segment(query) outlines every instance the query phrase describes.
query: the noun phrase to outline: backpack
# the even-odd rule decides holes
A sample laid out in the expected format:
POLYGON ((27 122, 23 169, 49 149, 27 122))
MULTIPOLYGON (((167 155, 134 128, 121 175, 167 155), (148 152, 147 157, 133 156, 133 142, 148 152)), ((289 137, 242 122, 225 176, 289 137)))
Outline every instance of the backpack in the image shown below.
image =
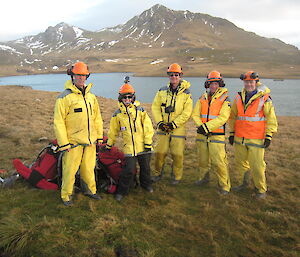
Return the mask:
MULTIPOLYGON (((45 190, 57 190, 61 187, 62 171, 62 167, 61 169, 63 152, 56 152, 57 146, 57 140, 53 140, 49 145, 42 149, 33 163, 29 166, 24 165, 19 159, 13 160, 13 164, 18 173, 33 186, 45 190)), ((108 193, 114 193, 116 190, 121 172, 125 164, 125 158, 124 153, 117 148, 113 146, 110 151, 97 151, 95 173, 95 177, 98 190, 101 189, 108 193)), ((80 187, 80 172, 77 172, 74 185, 76 190, 80 187)), ((134 177, 133 184, 137 186, 136 177, 134 177)))
MULTIPOLYGON (((116 190, 119 182, 120 175, 125 165, 125 154, 116 147, 114 146, 109 150, 104 151, 100 150, 97 151, 97 159, 95 171, 96 178, 97 188, 105 191, 105 192, 113 194, 116 190)), ((131 186, 135 187, 138 185, 137 178, 137 169, 135 169, 134 174, 133 180, 131 186)), ((104 144, 101 145, 104 146, 107 139, 104 136, 104 144)))
POLYGON ((57 146, 57 142, 58 141, 54 140, 47 146, 41 150, 36 159, 29 167, 25 165, 18 159, 13 160, 13 164, 18 173, 27 181, 33 186, 39 188, 46 190, 58 190, 57 178, 58 172, 58 160, 61 154, 60 152, 56 152, 57 146))

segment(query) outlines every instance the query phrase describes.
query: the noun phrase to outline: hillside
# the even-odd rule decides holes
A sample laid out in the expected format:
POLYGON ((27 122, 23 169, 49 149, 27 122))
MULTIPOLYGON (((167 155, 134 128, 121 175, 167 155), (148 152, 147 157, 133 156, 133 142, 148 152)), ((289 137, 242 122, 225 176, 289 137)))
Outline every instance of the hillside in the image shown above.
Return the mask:
POLYGON ((134 17, 125 23, 111 28, 106 28, 96 31, 88 31, 62 22, 53 27, 48 27, 45 31, 38 34, 7 42, 0 43, 0 64, 1 70, 0 75, 8 75, 59 72, 65 72, 67 66, 79 59, 88 63, 92 72, 134 72, 138 75, 160 76, 165 73, 165 69, 170 63, 177 62, 183 66, 186 75, 191 76, 205 75, 210 69, 220 69, 225 76, 238 76, 242 71, 250 69, 258 70, 270 77, 299 78, 300 62, 300 51, 294 46, 285 43, 277 39, 261 37, 252 32, 246 31, 225 19, 200 13, 193 13, 189 11, 176 11, 158 4, 134 17))
MULTIPOLYGON (((200 188, 192 184, 196 180, 195 127, 190 120, 188 127, 188 137, 186 150, 183 183, 175 187, 169 184, 170 160, 167 161, 165 178, 154 186, 155 193, 149 194, 138 188, 132 190, 130 195, 120 203, 115 202, 111 195, 103 195, 103 200, 98 202, 88 199, 81 194, 77 194, 75 205, 71 208, 64 207, 60 200, 59 192, 50 192, 34 189, 23 181, 19 181, 15 186, 9 189, 1 189, 0 206, 0 257, 16 256, 20 257, 35 256, 55 257, 60 256, 113 257, 117 256, 126 257, 270 257, 299 257, 300 243, 299 201, 300 185, 299 167, 300 163, 300 144, 298 129, 300 125, 300 117, 279 117, 279 133, 274 136, 271 146, 266 152, 267 172, 269 195, 267 199, 260 201, 254 200, 252 187, 243 193, 232 193, 224 198, 217 194, 217 181, 215 176, 208 186, 200 188)), ((58 93, 33 90, 27 87, 1 86, 0 146, 0 169, 12 170, 12 160, 16 157, 29 164, 49 141, 39 141, 40 137, 54 138, 52 119, 55 100, 58 93)), ((106 133, 111 115, 116 107, 116 101, 98 97, 106 133)), ((233 148, 228 144, 227 149, 229 157, 231 180, 233 185, 237 185, 238 173, 233 166, 233 148)), ((150 114, 150 105, 143 105, 150 114)))

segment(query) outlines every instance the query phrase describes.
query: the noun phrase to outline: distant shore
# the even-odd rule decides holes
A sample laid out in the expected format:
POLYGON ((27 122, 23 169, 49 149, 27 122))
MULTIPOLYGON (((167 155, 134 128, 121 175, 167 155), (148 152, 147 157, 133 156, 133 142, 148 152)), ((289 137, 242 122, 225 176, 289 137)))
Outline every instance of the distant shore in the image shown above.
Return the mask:
MULTIPOLYGON (((0 78, 3 77, 23 76, 30 75, 36 75, 55 74, 65 74, 65 72, 42 72, 38 73, 28 73, 8 74, 0 74, 0 78)), ((298 76, 293 76, 281 77, 275 76, 269 75, 271 76, 262 76, 259 78, 264 79, 272 79, 275 81, 283 81, 287 79, 291 79, 300 80, 300 75, 298 76)), ((133 73, 135 72, 123 72, 126 73, 132 73, 133 78, 134 77, 163 77, 166 75, 164 74, 158 74, 152 73, 154 74, 149 73, 139 72, 133 73)), ((206 74, 198 73, 200 74, 190 73, 192 74, 187 73, 186 75, 185 73, 185 77, 206 77, 206 74)), ((223 77, 230 78, 239 78, 241 74, 231 74, 229 75, 223 77)), ((92 74, 95 73, 101 74, 102 73, 120 73, 118 72, 92 72, 92 74)))
MULTIPOLYGON (((216 63, 208 63, 186 62, 180 59, 172 61, 182 64, 184 77, 206 77, 207 73, 212 70, 217 70, 221 72, 225 78, 239 78, 240 74, 249 70, 253 70, 259 73, 261 78, 274 79, 300 79, 300 65, 293 65, 270 63, 233 63, 229 65, 225 65, 216 63)), ((166 76, 166 72, 169 62, 163 62, 155 65, 151 65, 148 59, 144 59, 136 63, 108 63, 104 62, 100 64, 96 63, 89 63, 89 69, 91 73, 132 73, 132 76, 141 77, 162 77, 166 76)), ((49 68, 45 70, 39 70, 30 66, 19 69, 15 66, 4 66, 0 71, 0 77, 9 76, 28 75, 51 74, 66 74, 67 67, 62 66, 57 70, 53 70, 49 68)))

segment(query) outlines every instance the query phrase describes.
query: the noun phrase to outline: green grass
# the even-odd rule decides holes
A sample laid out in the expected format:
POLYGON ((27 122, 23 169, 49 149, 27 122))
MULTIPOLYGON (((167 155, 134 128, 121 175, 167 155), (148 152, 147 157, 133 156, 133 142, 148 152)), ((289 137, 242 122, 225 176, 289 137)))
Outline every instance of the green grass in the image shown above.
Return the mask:
MULTIPOLYGON (((299 257, 300 246, 299 197, 300 176, 299 172, 300 158, 300 143, 298 137, 299 117, 279 117, 279 133, 274 138, 270 148, 266 151, 267 175, 269 190, 268 198, 262 201, 255 200, 253 186, 244 192, 220 196, 217 192, 217 179, 213 174, 211 183, 201 188, 193 184, 197 177, 197 170, 194 128, 191 122, 189 125, 183 182, 176 186, 170 185, 170 158, 167 158, 165 177, 154 185, 154 193, 150 194, 139 188, 132 189, 129 195, 120 203, 116 202, 110 194, 102 194, 103 200, 97 201, 87 198, 80 193, 76 195, 74 206, 69 208, 62 205, 59 191, 46 191, 35 189, 21 179, 11 189, 1 189, 0 206, 0 257, 16 256, 20 257, 35 256, 81 256, 94 257, 98 256, 159 257, 253 257, 299 257)), ((48 142, 38 142, 39 137, 47 136, 50 140, 53 136, 51 120, 56 93, 41 92, 19 88, 0 87, 2 101, 0 107, 3 111, 0 117, 0 167, 12 172, 12 160, 17 157, 29 163, 35 158, 39 151, 48 142), (25 108, 13 108, 15 102, 20 98, 25 108), (33 101, 38 97, 42 102, 33 101)), ((115 102, 99 98, 106 130, 115 102)), ((239 173, 233 167, 233 147, 227 146, 232 185, 238 185, 239 173)))

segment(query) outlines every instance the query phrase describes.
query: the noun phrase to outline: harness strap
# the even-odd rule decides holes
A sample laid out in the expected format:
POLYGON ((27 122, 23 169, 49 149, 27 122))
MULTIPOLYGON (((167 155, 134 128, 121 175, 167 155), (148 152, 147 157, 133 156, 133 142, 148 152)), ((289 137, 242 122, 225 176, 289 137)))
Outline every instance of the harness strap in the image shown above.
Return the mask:
POLYGON ((28 179, 28 181, 31 185, 36 186, 38 182, 46 178, 43 175, 36 170, 32 170, 32 171, 28 179))

